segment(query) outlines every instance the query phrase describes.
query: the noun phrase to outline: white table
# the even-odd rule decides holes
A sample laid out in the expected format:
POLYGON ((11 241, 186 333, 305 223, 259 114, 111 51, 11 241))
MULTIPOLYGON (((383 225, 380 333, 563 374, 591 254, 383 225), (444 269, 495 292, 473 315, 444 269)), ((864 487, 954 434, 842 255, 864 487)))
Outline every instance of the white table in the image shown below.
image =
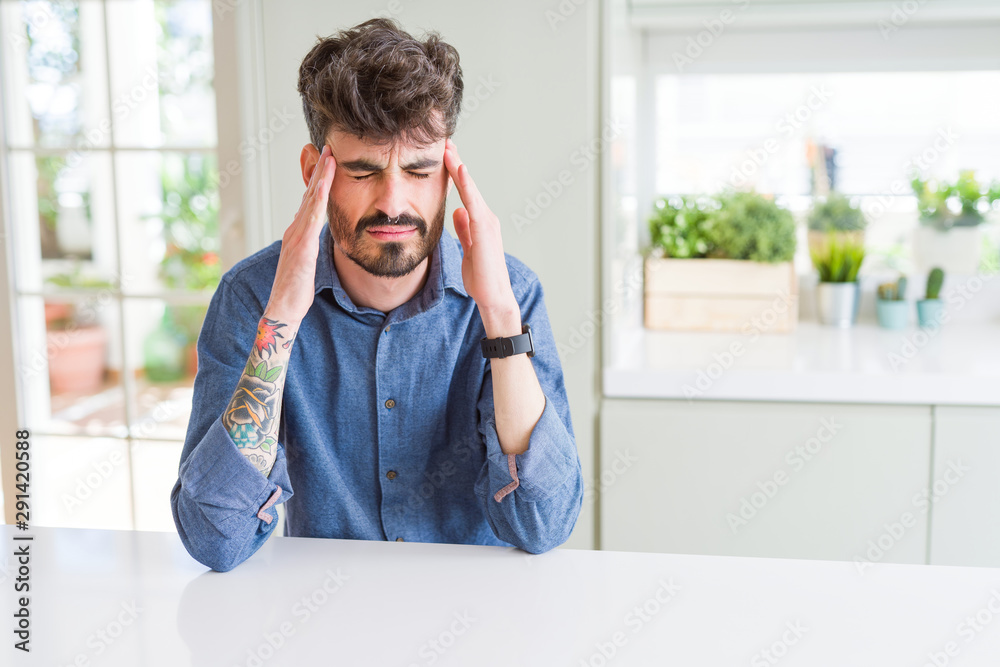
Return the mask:
POLYGON ((32 653, 27 657, 11 649, 14 600, 13 526, 1 527, 2 542, 3 665, 241 666, 316 665, 643 665, 710 666, 755 665, 863 667, 923 666, 935 652, 939 666, 995 665, 1000 655, 1000 570, 877 564, 860 573, 854 563, 564 550, 533 556, 512 548, 273 537, 250 559, 229 573, 212 573, 189 557, 174 533, 31 528, 32 653), (964 625, 979 615, 981 626, 964 625))

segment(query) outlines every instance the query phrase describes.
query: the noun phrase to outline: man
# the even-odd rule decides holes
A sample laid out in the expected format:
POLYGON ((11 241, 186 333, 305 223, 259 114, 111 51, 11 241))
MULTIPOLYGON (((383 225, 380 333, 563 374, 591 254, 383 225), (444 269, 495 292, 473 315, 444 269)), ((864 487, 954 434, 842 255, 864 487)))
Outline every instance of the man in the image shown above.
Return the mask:
POLYGON ((582 505, 583 483, 560 365, 538 278, 526 265, 503 251, 499 219, 489 209, 452 142, 463 90, 458 53, 434 33, 418 42, 389 19, 375 19, 318 42, 301 63, 298 86, 311 139, 299 157, 306 189, 300 208, 281 240, 236 264, 223 278, 211 302, 198 342, 199 369, 194 388, 193 409, 171 502, 179 537, 193 557, 213 569, 226 572, 251 556, 274 531, 277 503, 286 503, 286 534, 293 536, 510 545, 538 554, 562 544, 572 531, 582 505), (446 198, 454 182, 464 205, 453 214, 458 241, 443 232, 446 198))

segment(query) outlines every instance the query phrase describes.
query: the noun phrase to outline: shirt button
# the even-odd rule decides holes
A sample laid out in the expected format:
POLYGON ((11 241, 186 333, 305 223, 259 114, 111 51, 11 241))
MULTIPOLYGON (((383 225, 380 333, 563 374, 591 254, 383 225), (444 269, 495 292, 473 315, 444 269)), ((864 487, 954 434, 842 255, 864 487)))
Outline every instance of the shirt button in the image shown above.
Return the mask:
POLYGON ((398 542, 402 542, 405 540, 401 537, 397 537, 396 540, 398 542))
POLYGON ((386 477, 390 480, 391 480, 395 479, 397 475, 396 471, 392 470, 391 470, 386 473, 386 477))
POLYGON ((391 327, 391 325, 385 328, 385 332, 388 333, 390 331, 391 327))
POLYGON ((395 405, 395 401, 391 398, 385 401, 385 407, 389 409, 392 409, 395 405))

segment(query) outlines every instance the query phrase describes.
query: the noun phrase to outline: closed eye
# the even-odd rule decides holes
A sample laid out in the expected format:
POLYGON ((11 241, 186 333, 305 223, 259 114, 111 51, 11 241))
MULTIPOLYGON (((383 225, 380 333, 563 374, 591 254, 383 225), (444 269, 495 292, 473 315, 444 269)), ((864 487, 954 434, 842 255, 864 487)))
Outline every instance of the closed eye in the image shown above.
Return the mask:
MULTIPOLYGON (((419 179, 425 179, 431 175, 427 173, 408 172, 412 177, 419 179)), ((368 178, 374 174, 367 174, 363 176, 352 176, 353 179, 357 181, 362 181, 368 178)))

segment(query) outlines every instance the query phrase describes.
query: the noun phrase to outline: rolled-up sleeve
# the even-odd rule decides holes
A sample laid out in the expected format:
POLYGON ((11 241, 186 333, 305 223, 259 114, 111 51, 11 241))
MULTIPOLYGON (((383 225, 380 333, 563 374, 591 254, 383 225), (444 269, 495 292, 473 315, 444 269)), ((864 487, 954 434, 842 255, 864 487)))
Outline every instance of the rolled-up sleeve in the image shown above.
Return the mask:
POLYGON ((507 455, 501 449, 495 421, 494 396, 490 366, 487 362, 478 404, 479 427, 486 449, 486 461, 476 482, 476 490, 490 526, 498 538, 531 553, 542 553, 560 545, 568 539, 580 514, 584 492, 583 476, 571 421, 561 365, 545 307, 542 288, 537 279, 532 281, 525 295, 518 299, 523 322, 530 324, 535 351, 531 361, 545 398, 545 406, 531 433, 527 450, 520 454, 507 455))
POLYGON ((288 476, 284 448, 279 438, 275 463, 267 479, 242 454, 221 422, 221 416, 243 372, 263 308, 251 295, 239 296, 236 287, 224 279, 213 296, 198 341, 198 372, 195 379, 191 415, 179 467, 178 479, 172 490, 170 499, 174 521, 181 541, 193 558, 214 570, 228 571, 240 564, 259 549, 277 526, 276 505, 292 497, 293 492, 288 476))

